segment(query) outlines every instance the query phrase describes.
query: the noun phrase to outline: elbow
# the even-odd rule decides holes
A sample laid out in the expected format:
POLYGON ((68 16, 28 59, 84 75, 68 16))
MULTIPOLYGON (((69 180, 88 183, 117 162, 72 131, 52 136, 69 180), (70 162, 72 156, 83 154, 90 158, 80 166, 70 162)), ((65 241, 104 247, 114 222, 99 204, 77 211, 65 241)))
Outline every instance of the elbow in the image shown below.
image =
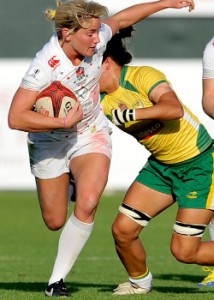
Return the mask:
POLYGON ((15 125, 13 121, 9 115, 8 120, 8 127, 11 129, 15 129, 15 125))
POLYGON ((177 120, 178 120, 182 118, 183 118, 184 114, 184 110, 183 107, 178 107, 180 108, 175 109, 171 115, 171 119, 174 120, 172 119, 177 120))
POLYGON ((178 108, 178 119, 183 118, 184 114, 184 108, 182 107, 181 106, 179 110, 178 108))
POLYGON ((8 119, 8 127, 11 129, 18 129, 19 128, 18 123, 16 119, 17 118, 15 118, 9 114, 8 119))
POLYGON ((13 130, 13 129, 17 129, 17 126, 14 124, 16 123, 14 123, 9 120, 8 121, 8 127, 13 130))

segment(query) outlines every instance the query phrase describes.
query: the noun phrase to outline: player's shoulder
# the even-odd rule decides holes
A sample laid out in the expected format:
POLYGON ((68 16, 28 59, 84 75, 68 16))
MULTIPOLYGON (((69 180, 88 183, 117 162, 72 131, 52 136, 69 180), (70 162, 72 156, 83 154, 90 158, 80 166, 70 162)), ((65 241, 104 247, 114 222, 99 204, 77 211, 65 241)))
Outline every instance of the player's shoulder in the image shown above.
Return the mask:
POLYGON ((214 35, 207 43, 205 46, 205 49, 209 48, 213 48, 214 46, 214 35))
POLYGON ((143 78, 150 76, 165 76, 162 71, 161 71, 158 69, 157 68, 145 65, 141 66, 128 66, 127 71, 127 77, 133 77, 138 78, 136 77, 143 78))
POLYGON ((59 62, 61 58, 61 52, 59 51, 59 47, 58 40, 56 35, 53 35, 49 41, 43 46, 41 50, 37 52, 35 57, 33 61, 34 64, 38 64, 43 67, 46 68, 50 69, 50 70, 55 68, 59 62))
POLYGON ((50 82, 53 80, 54 74, 57 70, 60 65, 60 58, 59 51, 56 50, 54 46, 55 40, 56 39, 52 37, 49 42, 44 45, 42 49, 38 52, 37 53, 31 63, 29 68, 25 74, 22 80, 21 86, 24 87, 34 90, 40 90, 50 82))
POLYGON ((214 36, 206 45, 204 49, 203 57, 204 59, 212 57, 214 57, 214 36))

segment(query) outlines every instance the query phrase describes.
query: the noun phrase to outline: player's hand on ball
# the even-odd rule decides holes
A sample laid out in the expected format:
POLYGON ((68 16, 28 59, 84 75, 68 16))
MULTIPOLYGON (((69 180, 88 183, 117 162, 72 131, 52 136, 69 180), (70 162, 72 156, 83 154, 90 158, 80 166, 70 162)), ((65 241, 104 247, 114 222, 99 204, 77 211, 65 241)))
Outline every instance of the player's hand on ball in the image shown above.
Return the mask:
POLYGON ((116 126, 121 125, 127 122, 136 120, 135 111, 135 109, 123 109, 125 110, 117 109, 113 109, 112 112, 112 120, 113 124, 118 125, 116 126))
POLYGON ((78 122, 82 120, 83 116, 83 111, 80 103, 79 102, 75 102, 75 103, 71 109, 69 111, 67 115, 64 119, 64 128, 71 128, 77 124, 78 122))

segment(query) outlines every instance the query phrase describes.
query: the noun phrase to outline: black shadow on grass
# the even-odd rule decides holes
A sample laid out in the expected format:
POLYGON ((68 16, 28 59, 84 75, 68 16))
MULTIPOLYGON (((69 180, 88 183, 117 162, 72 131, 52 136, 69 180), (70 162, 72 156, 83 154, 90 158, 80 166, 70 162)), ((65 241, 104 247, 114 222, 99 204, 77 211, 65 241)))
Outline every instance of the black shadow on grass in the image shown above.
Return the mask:
MULTIPOLYGON (((163 286, 154 285, 153 290, 154 291, 166 294, 168 293, 179 294, 202 294, 213 293, 213 289, 211 288, 183 287, 182 282, 185 278, 189 278, 188 275, 180 275, 180 277, 176 274, 168 274, 170 275, 159 276, 160 279, 168 280, 172 280, 173 275, 176 279, 180 281, 180 286, 173 287, 166 284, 163 286)), ((39 292, 43 293, 46 288, 47 284, 43 282, 0 282, 0 290, 13 290, 18 291, 35 292, 39 292)), ((83 283, 71 282, 73 283, 66 283, 67 286, 73 294, 76 293, 85 288, 92 288, 97 290, 102 293, 112 293, 113 289, 116 288, 116 285, 109 284, 105 284, 83 283)), ((194 276, 197 277, 199 276, 194 276)))
POLYGON ((214 288, 208 287, 198 287, 196 286, 198 282, 200 282, 203 278, 202 276, 185 274, 174 274, 170 273, 172 274, 164 274, 156 275, 154 276, 154 280, 156 279, 163 280, 171 282, 173 281, 176 282, 176 285, 179 284, 180 286, 173 286, 173 288, 171 283, 169 287, 164 282, 164 286, 158 286, 154 284, 153 290, 158 292, 165 293, 170 293, 179 294, 188 293, 186 294, 192 293, 201 294, 212 293, 214 292, 214 288), (186 285, 187 283, 194 284, 194 287, 190 287, 184 286, 184 282, 186 285))
POLYGON ((171 293, 172 294, 205 294, 212 293, 213 295, 213 289, 209 287, 203 288, 195 287, 195 288, 179 286, 181 287, 174 287, 168 286, 170 287, 164 286, 154 286, 153 288, 153 292, 154 291, 165 294, 171 293))
POLYGON ((203 276, 196 275, 182 274, 174 274, 170 273, 172 274, 166 274, 154 275, 154 279, 165 280, 177 281, 193 283, 197 284, 199 282, 203 279, 203 276))
MULTIPOLYGON (((0 290, 13 290, 17 291, 36 292, 44 292, 47 286, 47 283, 37 282, 0 282, 0 290)), ((82 283, 73 282, 71 283, 66 283, 66 287, 67 286, 73 294, 84 288, 95 288, 103 292, 112 292, 116 285, 106 284, 102 284, 86 283, 88 284, 82 283)))

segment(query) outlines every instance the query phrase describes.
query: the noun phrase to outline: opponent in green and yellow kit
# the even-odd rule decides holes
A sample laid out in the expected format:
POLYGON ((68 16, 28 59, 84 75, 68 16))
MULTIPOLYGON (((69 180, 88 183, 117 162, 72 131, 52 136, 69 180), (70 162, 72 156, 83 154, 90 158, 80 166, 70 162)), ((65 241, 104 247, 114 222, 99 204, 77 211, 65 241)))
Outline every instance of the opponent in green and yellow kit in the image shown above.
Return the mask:
MULTIPOLYGON (((117 253, 128 275, 128 282, 120 284, 114 291, 114 295, 137 294, 146 294, 152 290, 152 274, 147 265, 147 254, 139 235, 151 219, 155 217, 176 202, 178 206, 170 244, 171 252, 177 260, 187 264, 214 266, 214 242, 201 240, 205 229, 213 217, 214 203, 214 152, 213 141, 206 129, 196 116, 180 100, 163 73, 151 67, 145 66, 127 66, 133 57, 126 49, 122 38, 131 36, 130 32, 120 31, 108 44, 104 56, 100 81, 101 101, 105 115, 116 125, 121 129, 134 137, 150 151, 151 155, 145 165, 127 191, 119 208, 119 212, 112 225, 112 231, 117 253)), ((156 231, 161 230, 158 225, 156 231)))
MULTIPOLYGON (((213 142, 209 134, 203 125, 199 120, 189 109, 186 105, 182 104, 184 112, 183 118, 172 120, 143 120, 126 122, 118 127, 134 137, 151 152, 152 155, 146 165, 141 171, 136 180, 154 189, 162 192, 168 194, 174 193, 181 208, 182 207, 214 208, 214 204, 213 193, 210 195, 210 189, 213 184, 213 165, 210 163, 213 142), (181 185, 181 181, 185 181, 189 183, 181 185), (196 185, 197 180, 201 183, 196 185), (195 178, 194 182, 191 178, 195 178), (181 175, 182 171, 185 174, 181 175)), ((104 112, 107 117, 112 121, 112 110, 117 109, 122 104, 129 109, 147 108, 154 105, 149 96, 153 89, 162 83, 169 82, 164 74, 158 70, 147 66, 123 66, 121 72, 119 86, 114 92, 101 94, 101 101, 104 112)))

